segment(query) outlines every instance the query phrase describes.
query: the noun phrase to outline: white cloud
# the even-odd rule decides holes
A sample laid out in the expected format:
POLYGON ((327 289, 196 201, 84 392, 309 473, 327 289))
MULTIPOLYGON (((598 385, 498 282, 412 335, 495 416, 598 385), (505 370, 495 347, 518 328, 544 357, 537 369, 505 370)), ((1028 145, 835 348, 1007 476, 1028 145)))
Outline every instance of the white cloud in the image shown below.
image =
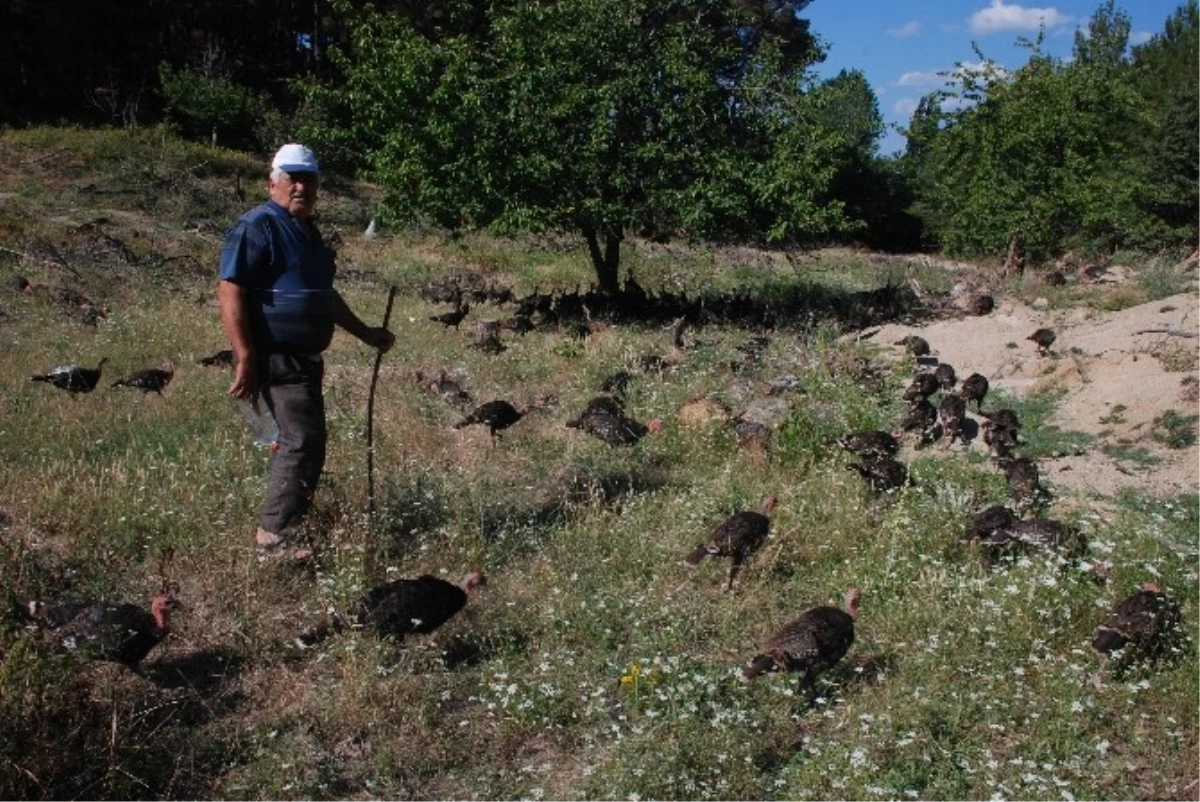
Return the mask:
POLYGON ((1143 44, 1153 38, 1153 34, 1145 31, 1138 31, 1140 32, 1135 32, 1130 35, 1129 41, 1131 45, 1138 45, 1143 44))
POLYGON ((1009 31, 1036 32, 1043 24, 1048 30, 1068 24, 1073 17, 1063 14, 1054 7, 1041 8, 1027 7, 1015 4, 1007 5, 1001 0, 991 0, 990 6, 971 15, 969 19, 969 28, 972 33, 984 35, 1009 31))
MULTIPOLYGON (((908 97, 896 101, 891 107, 894 116, 898 119, 903 120, 905 124, 909 121, 919 105, 919 99, 908 97)), ((944 113, 969 107, 972 103, 960 97, 951 95, 939 99, 939 107, 944 113)))
POLYGON ((937 72, 929 72, 913 71, 903 73, 894 85, 908 87, 930 87, 939 86, 945 83, 945 77, 937 72))
POLYGON ((887 30, 888 34, 896 38, 908 38, 917 35, 920 31, 921 26, 919 22, 915 21, 910 21, 899 27, 895 28, 891 28, 887 30))
POLYGON ((999 77, 1005 76, 1008 72, 1001 64, 991 61, 976 62, 964 61, 952 68, 941 71, 914 71, 906 72, 890 85, 902 87, 926 89, 943 87, 970 72, 986 74, 990 73, 999 77))

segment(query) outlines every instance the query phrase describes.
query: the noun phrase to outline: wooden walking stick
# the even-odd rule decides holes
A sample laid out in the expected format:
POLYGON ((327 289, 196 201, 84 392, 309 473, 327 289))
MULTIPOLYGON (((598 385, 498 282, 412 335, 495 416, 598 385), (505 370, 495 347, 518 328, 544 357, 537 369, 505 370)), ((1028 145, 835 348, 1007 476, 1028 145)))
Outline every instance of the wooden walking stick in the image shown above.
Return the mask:
MULTIPOLYGON (((375 511, 374 480, 373 423, 373 416, 375 392, 382 359, 385 352, 381 349, 377 353, 374 364, 368 397, 366 430, 368 490, 367 495, 367 516, 373 516, 375 511)), ((395 295, 397 290, 396 285, 391 285, 389 292, 382 328, 386 329, 389 323, 395 295)))

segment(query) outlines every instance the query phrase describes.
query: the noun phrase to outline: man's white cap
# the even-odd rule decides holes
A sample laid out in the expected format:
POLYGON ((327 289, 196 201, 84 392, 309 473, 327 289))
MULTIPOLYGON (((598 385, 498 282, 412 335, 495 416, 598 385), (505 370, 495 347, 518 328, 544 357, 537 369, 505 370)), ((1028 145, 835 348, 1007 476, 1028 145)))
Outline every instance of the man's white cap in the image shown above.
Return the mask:
POLYGON ((315 155, 311 149, 300 144, 290 143, 281 147, 275 155, 272 164, 272 168, 281 170, 288 173, 319 173, 320 169, 315 155))

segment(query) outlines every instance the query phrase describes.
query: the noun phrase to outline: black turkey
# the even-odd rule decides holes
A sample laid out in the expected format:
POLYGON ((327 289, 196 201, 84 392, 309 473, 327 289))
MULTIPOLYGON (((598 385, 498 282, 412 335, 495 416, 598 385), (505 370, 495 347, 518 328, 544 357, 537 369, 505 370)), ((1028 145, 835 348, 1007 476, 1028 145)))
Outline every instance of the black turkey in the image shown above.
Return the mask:
POLYGON ((621 399, 615 396, 605 395, 599 395, 590 399, 580 416, 582 417, 588 415, 607 415, 620 417, 625 415, 624 403, 621 399))
POLYGON ((893 457, 899 449, 899 443, 892 433, 880 430, 850 433, 840 438, 836 441, 842 448, 860 457, 867 458, 884 458, 893 457))
POLYGON ((920 433, 922 442, 927 442, 932 439, 938 422, 938 411, 927 399, 921 398, 911 403, 901 422, 900 431, 905 432, 915 431, 920 433))
POLYGON ((938 413, 939 422, 942 427, 944 439, 944 446, 948 446, 956 440, 963 436, 963 426, 966 419, 966 402, 962 397, 954 394, 944 396, 939 406, 938 413))
POLYGON ((536 327, 531 318, 525 315, 517 314, 509 318, 500 321, 499 325, 501 329, 506 329, 522 335, 534 330, 536 327))
POLYGON ((1020 431, 1021 423, 1016 413, 1010 409, 1004 408, 981 414, 990 422, 995 425, 1020 431))
POLYGON ((1180 624, 1180 610, 1177 603, 1162 593, 1159 585, 1155 582, 1146 582, 1133 594, 1117 604, 1107 619, 1097 629, 1091 646, 1098 652, 1109 657, 1121 657, 1130 659, 1151 658, 1160 654, 1168 638, 1180 624))
POLYGON ((1034 342, 1037 346, 1038 354, 1044 356, 1049 354, 1049 347, 1056 341, 1056 335, 1054 331, 1048 328, 1039 328, 1025 339, 1034 342))
POLYGON ((705 557, 730 557, 731 562, 725 590, 731 590, 735 579, 745 559, 754 553, 765 541, 770 529, 770 516, 777 502, 775 495, 769 495, 763 500, 760 512, 742 511, 732 515, 714 529, 707 541, 699 545, 684 558, 689 565, 698 565, 705 557))
POLYGON ((614 447, 633 445, 650 432, 657 432, 662 424, 656 419, 648 426, 630 418, 619 411, 615 414, 605 410, 593 410, 589 407, 579 418, 566 421, 566 427, 583 431, 614 447))
POLYGON ((952 391, 957 381, 955 369, 950 364, 942 363, 938 365, 933 374, 942 390, 946 392, 952 391))
POLYGON ((798 671, 804 673, 804 684, 811 684, 820 673, 838 663, 848 651, 855 639, 854 625, 858 611, 861 595, 857 587, 846 590, 844 610, 829 606, 820 606, 807 611, 781 629, 763 645, 763 653, 753 658, 743 671, 743 678, 749 680, 768 670, 798 671))
POLYGON ((982 403, 989 389, 989 384, 987 378, 982 375, 977 373, 973 373, 962 382, 959 392, 964 401, 969 402, 974 401, 976 405, 976 409, 981 412, 982 407, 982 403))
POLYGON ((1072 556, 1079 556, 1086 548, 1086 542, 1080 532, 1073 526, 1057 521, 1047 520, 1017 520, 1008 525, 1000 526, 980 538, 980 543, 998 553, 1009 552, 1027 547, 1042 550, 1060 551, 1072 556))
POLYGON ((997 457, 1006 457, 1018 444, 1019 440, 1018 436, 1019 430, 986 419, 982 427, 982 438, 992 454, 997 457))
POLYGON ((107 362, 107 358, 102 358, 95 369, 91 369, 73 365, 58 366, 46 374, 31 376, 32 381, 47 382, 60 389, 67 391, 71 394, 91 392, 96 386, 99 381, 103 366, 107 362))
POLYGON ((380 637, 400 641, 408 634, 427 634, 439 628, 464 608, 473 589, 487 583, 484 575, 478 572, 471 572, 457 585, 432 575, 422 575, 414 579, 397 579, 368 590, 346 617, 334 615, 331 621, 299 636, 296 643, 306 647, 314 645, 329 635, 347 627, 369 629, 380 637))
POLYGON ((896 345, 903 345, 907 352, 918 358, 930 355, 932 352, 928 342, 922 337, 915 335, 909 335, 894 343, 896 345))
POLYGON ((512 404, 503 400, 492 400, 477 407, 458 423, 454 424, 453 428, 458 429, 477 424, 486 426, 493 440, 497 438, 497 433, 510 427, 534 409, 544 406, 547 402, 544 398, 539 397, 520 409, 515 408, 512 404))
POLYGON ((434 631, 463 609, 467 602, 470 590, 487 582, 481 573, 472 572, 463 579, 459 586, 430 575, 423 575, 415 579, 398 579, 369 590, 357 610, 360 626, 369 627, 383 637, 403 638, 406 634, 424 634, 434 631))
POLYGON ((974 315, 979 316, 990 314, 995 309, 995 301, 993 296, 989 294, 977 294, 970 297, 967 306, 969 312, 974 315))
POLYGON ((216 366, 232 367, 234 363, 234 355, 232 350, 228 349, 224 349, 216 352, 210 356, 199 359, 198 364, 209 367, 216 366))
POLYGON ((902 395, 903 400, 912 401, 922 398, 927 398, 937 392, 940 388, 939 382, 935 375, 931 373, 918 373, 913 379, 902 395))
POLYGON ((860 474, 868 483, 872 490, 879 492, 889 492, 900 488, 909 480, 905 465, 891 458, 878 458, 861 463, 850 463, 848 468, 860 474))
POLYGON ((133 603, 88 603, 31 601, 26 613, 33 626, 50 633, 56 648, 92 659, 121 663, 137 670, 139 664, 154 647, 165 638, 169 630, 171 614, 179 605, 171 595, 161 594, 153 598, 149 611, 133 603))
POLYGON ((170 382, 175 372, 168 370, 151 368, 137 371, 113 382, 110 387, 129 387, 140 390, 144 393, 155 392, 161 396, 163 390, 170 382))
POLYGON ((428 319, 432 321, 441 323, 448 328, 452 327, 458 330, 460 324, 470 311, 470 303, 464 303, 463 305, 448 312, 432 316, 428 319))
POLYGON ((1017 458, 1009 457, 996 459, 996 464, 1005 474, 1007 482, 1017 499, 1023 501, 1030 501, 1036 498, 1041 492, 1039 470, 1036 462, 1029 458, 1021 457, 1017 458))
POLYGON ((963 540, 980 540, 989 536, 996 531, 1012 525, 1018 520, 1016 514, 1008 508, 1000 505, 995 505, 987 508, 975 515, 963 534, 963 540))

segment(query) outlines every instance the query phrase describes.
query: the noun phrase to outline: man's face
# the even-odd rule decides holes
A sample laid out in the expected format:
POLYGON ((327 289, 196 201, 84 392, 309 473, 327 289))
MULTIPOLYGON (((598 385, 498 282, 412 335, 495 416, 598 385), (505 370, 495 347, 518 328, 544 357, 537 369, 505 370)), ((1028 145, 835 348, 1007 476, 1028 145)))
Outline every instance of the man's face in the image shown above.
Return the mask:
POLYGON ((284 172, 277 181, 269 181, 269 194, 272 200, 285 208, 295 218, 305 220, 312 214, 317 198, 319 179, 317 173, 305 172, 285 173, 284 172))

